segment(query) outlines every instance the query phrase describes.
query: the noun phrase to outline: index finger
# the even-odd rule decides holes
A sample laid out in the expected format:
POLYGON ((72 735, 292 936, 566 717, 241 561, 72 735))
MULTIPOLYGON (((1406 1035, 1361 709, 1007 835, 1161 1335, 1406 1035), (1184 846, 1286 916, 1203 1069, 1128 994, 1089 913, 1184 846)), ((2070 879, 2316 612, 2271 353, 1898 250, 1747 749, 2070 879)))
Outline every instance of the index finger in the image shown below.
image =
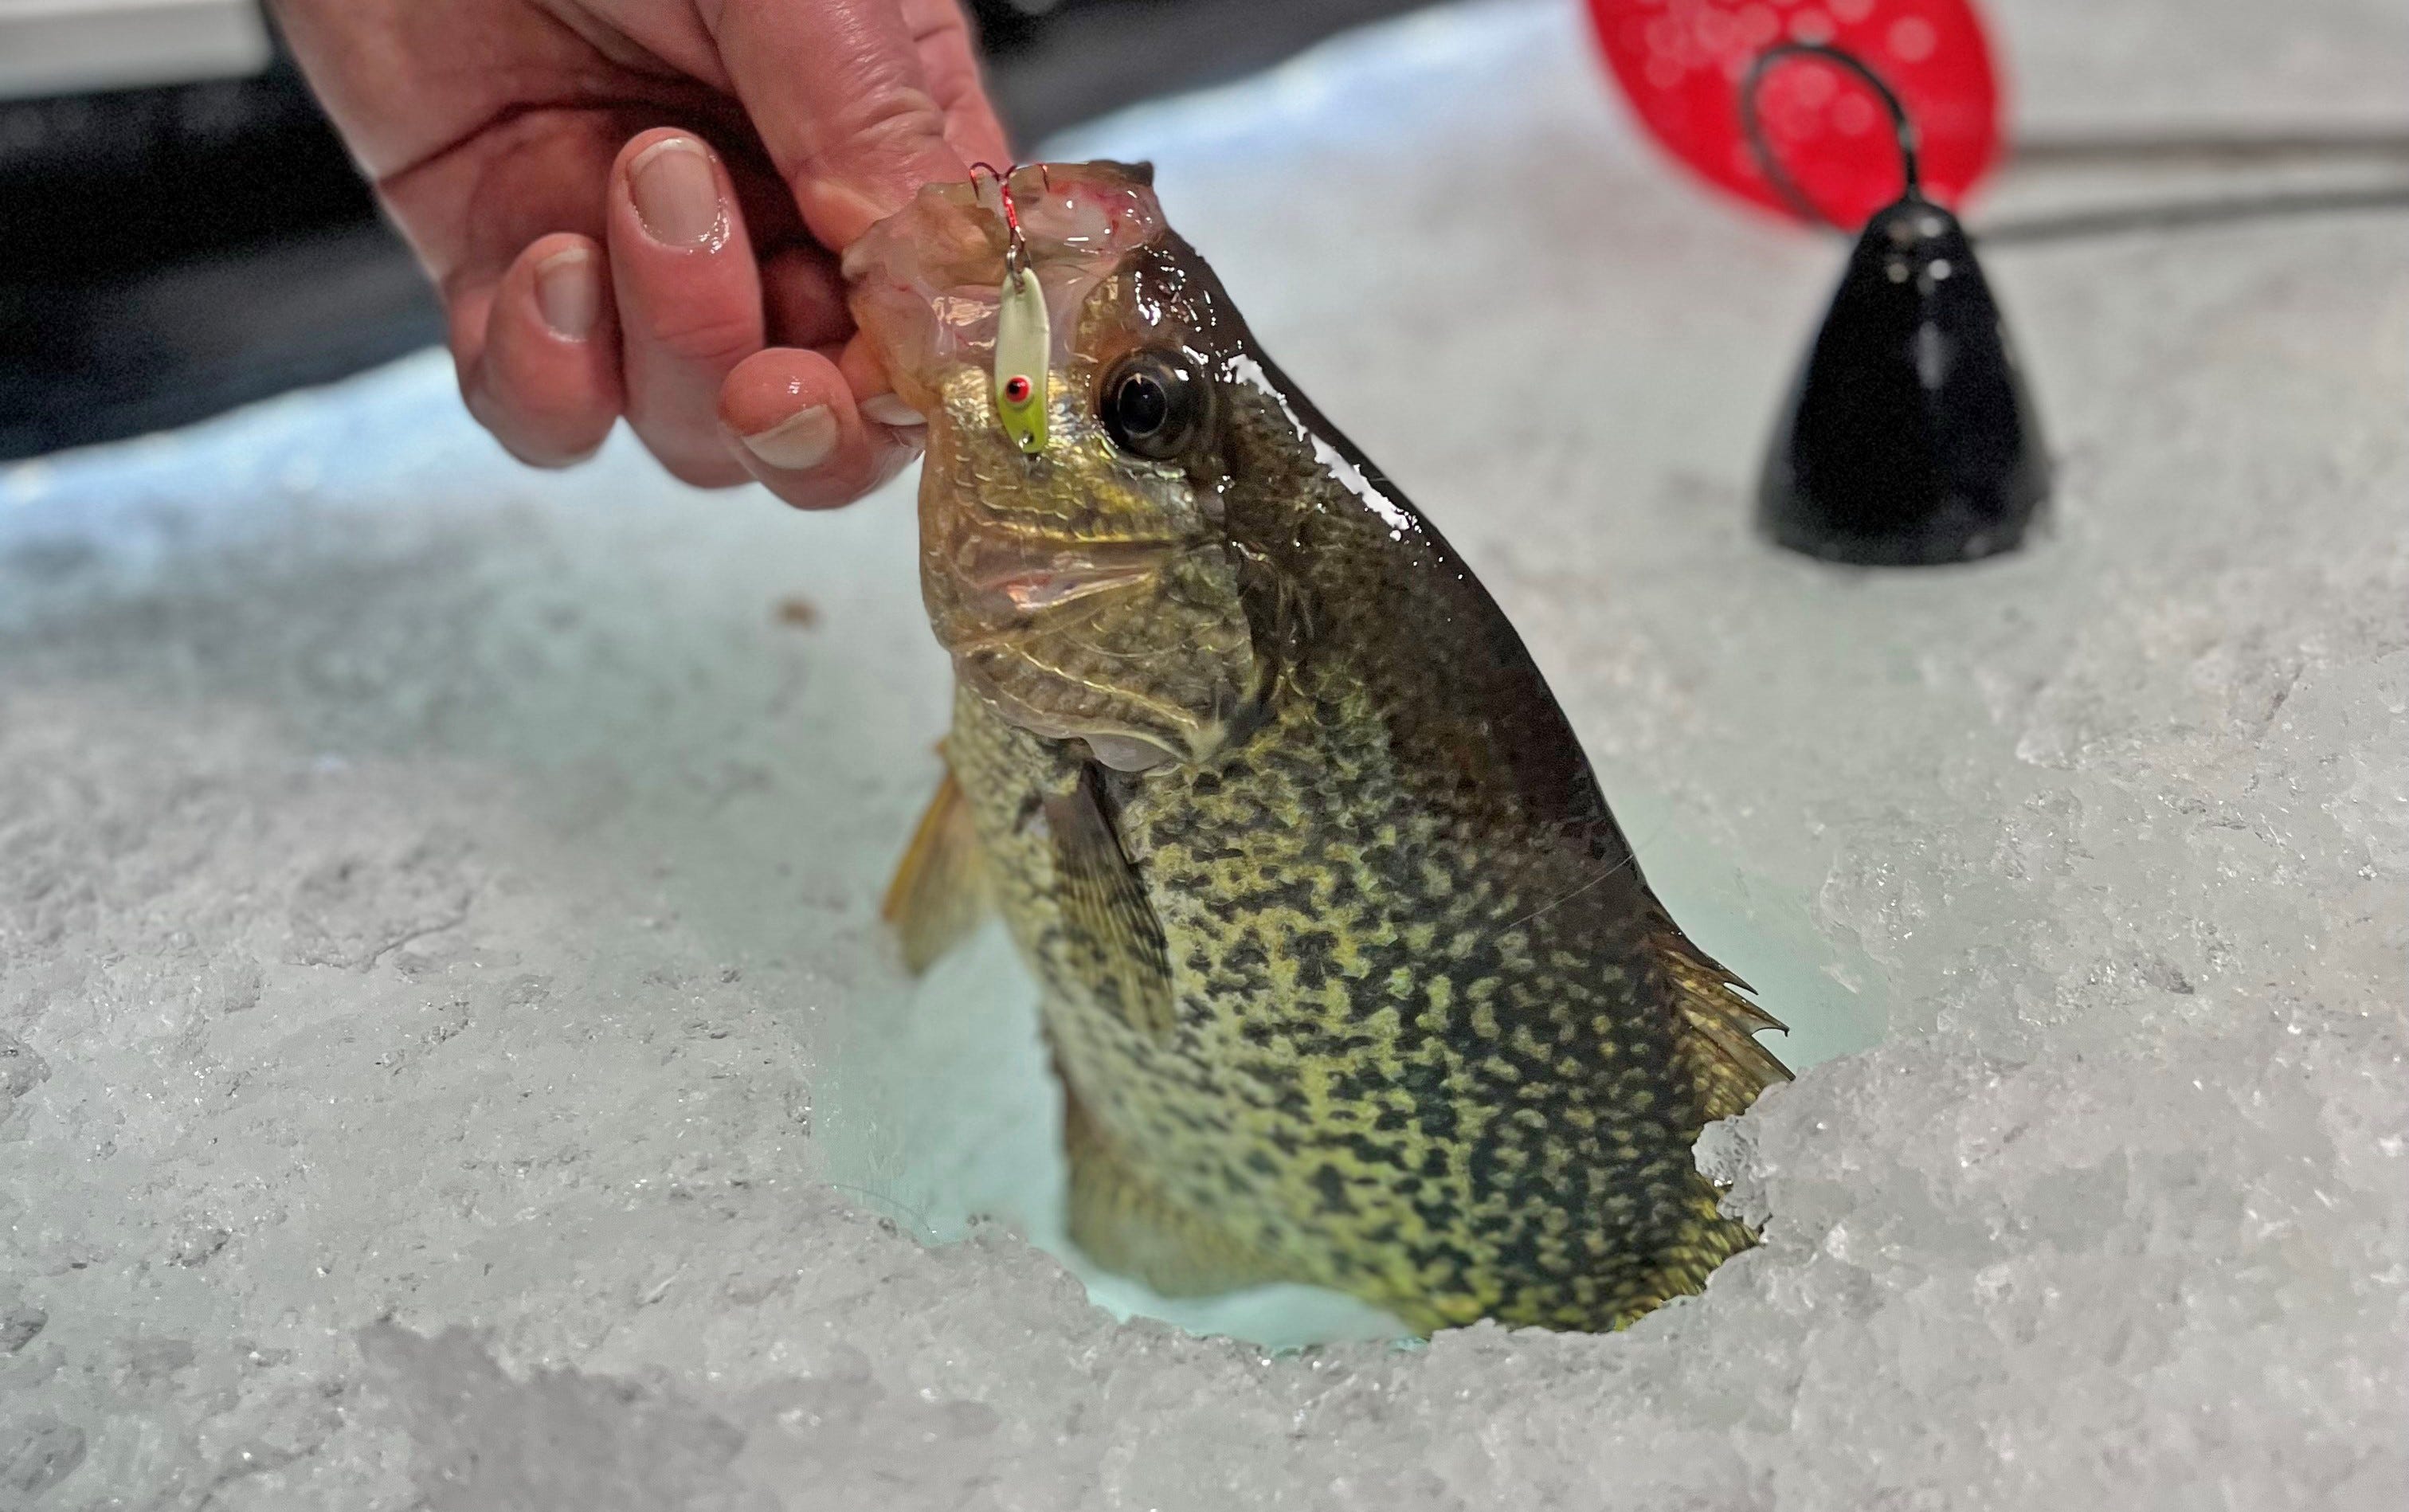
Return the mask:
POLYGON ((732 86, 815 238, 840 252, 875 222, 903 207, 925 182, 966 177, 969 166, 946 138, 946 117, 924 67, 918 39, 902 6, 847 0, 726 0, 711 24, 732 86))

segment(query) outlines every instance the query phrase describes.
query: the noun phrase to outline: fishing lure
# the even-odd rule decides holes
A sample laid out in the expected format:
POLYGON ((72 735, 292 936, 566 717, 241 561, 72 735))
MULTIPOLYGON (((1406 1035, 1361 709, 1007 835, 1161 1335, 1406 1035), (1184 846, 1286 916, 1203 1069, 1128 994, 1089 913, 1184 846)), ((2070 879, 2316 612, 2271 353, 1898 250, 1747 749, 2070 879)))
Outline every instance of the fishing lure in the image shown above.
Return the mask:
POLYGON ((998 209, 1007 229, 1003 279, 999 292, 992 385, 995 407, 1001 425, 1021 454, 1033 456, 1044 451, 1047 436, 1048 373, 1050 357, 1050 324, 1045 298, 1030 257, 1027 241, 1006 174, 982 163, 973 168, 974 183, 981 170, 989 176, 998 209))

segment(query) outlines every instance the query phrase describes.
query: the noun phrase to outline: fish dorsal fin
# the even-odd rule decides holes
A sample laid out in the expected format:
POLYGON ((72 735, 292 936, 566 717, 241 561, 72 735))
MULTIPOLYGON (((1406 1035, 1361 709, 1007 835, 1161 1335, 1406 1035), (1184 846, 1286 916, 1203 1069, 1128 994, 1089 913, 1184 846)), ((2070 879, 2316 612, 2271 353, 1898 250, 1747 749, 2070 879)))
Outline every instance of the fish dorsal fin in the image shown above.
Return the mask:
POLYGON ((1703 1118, 1709 1121, 1743 1113, 1767 1086, 1791 1079, 1789 1069, 1753 1037, 1757 1030, 1786 1027, 1734 988, 1747 985, 1667 925, 1655 940, 1659 957, 1673 987, 1682 1040, 1679 1055, 1697 1088, 1703 1118))
POLYGON ((882 906, 882 915, 896 932, 907 971, 917 976, 968 937, 986 915, 990 900, 969 804, 949 767, 923 814, 890 883, 882 906))
POLYGON ((1052 838, 1062 923, 1074 947, 1092 958, 1082 976, 1090 983, 1098 1004, 1132 1029, 1151 1033, 1167 1032, 1175 1022, 1168 955, 1162 928, 1104 810, 1101 772, 1089 763, 1069 791, 1046 799, 1044 811, 1052 838))

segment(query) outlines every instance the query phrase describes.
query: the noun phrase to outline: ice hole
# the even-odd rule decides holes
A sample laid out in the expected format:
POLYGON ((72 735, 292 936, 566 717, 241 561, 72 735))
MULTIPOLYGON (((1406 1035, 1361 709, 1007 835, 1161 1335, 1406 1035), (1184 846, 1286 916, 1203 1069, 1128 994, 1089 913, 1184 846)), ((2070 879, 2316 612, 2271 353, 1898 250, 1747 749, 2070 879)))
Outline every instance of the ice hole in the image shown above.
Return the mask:
MULTIPOLYGON (((827 1180, 931 1245, 961 1240, 982 1220, 999 1222, 1057 1257, 1085 1284, 1091 1302, 1122 1318, 1150 1316, 1198 1334, 1232 1336, 1275 1348, 1402 1337, 1406 1332, 1384 1312, 1337 1292, 1304 1286, 1256 1287, 1208 1298, 1165 1298, 1139 1282, 1095 1267, 1068 1240, 1063 1217, 1068 1167, 1060 1145, 1061 1097, 1039 1036, 1037 989, 1000 923, 991 921, 975 939, 912 984, 896 974, 884 989, 866 985, 840 1023, 816 1093, 815 1119, 827 1180)), ((1745 979, 1789 1031, 1764 1039, 1795 1072, 1875 1043, 1885 1027, 1883 979, 1875 964, 1853 947, 1837 946, 1815 929, 1805 900, 1788 896, 1685 830, 1676 805, 1609 781, 1609 796, 1652 886, 1694 940, 1745 979)))

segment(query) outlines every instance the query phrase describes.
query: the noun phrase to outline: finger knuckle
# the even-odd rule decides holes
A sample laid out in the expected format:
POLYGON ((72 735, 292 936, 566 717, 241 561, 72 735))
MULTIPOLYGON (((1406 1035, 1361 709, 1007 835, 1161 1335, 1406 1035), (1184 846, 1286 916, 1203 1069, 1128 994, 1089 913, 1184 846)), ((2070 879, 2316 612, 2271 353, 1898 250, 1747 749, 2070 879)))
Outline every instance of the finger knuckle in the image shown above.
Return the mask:
POLYGON ((712 367, 730 367, 760 347, 760 313, 752 308, 671 308, 656 312, 648 324, 647 338, 662 351, 683 362, 712 367))
POLYGON ((824 160, 839 158, 873 160, 909 157, 943 141, 943 114, 935 97, 927 90, 899 78, 879 78, 855 95, 850 105, 832 120, 820 157, 824 160))

